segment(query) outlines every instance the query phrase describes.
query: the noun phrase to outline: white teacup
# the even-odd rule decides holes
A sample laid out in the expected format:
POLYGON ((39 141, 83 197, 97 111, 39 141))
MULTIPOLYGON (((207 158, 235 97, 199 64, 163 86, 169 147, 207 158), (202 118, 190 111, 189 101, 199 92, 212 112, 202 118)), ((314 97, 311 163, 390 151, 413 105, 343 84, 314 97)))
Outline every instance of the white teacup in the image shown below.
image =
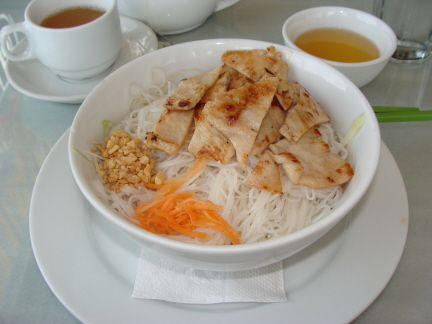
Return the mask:
POLYGON ((61 78, 73 82, 77 82, 100 76, 106 72, 115 61, 122 45, 122 37, 119 14, 115 0, 32 0, 26 8, 24 22, 5 26, 0 32, 0 39, 3 52, 10 61, 19 61, 37 59, 61 78), (85 7, 96 8, 105 12, 102 16, 85 24, 67 28, 49 28, 40 26, 41 22, 46 18, 57 12, 74 7, 85 7), (8 47, 8 36, 13 33, 24 33, 27 39, 28 47, 21 53, 16 53, 8 47))

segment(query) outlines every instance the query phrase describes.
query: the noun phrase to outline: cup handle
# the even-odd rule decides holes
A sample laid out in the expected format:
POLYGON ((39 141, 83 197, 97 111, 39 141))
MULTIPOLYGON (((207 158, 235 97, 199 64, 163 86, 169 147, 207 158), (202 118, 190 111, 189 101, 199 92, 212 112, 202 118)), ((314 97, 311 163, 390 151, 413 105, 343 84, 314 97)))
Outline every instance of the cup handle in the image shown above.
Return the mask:
POLYGON ((8 59, 12 61, 22 61, 31 59, 35 58, 34 51, 29 41, 26 49, 21 53, 15 54, 9 49, 8 44, 8 38, 10 34, 19 32, 27 35, 26 33, 27 29, 24 23, 15 23, 17 24, 7 25, 2 28, 0 32, 0 42, 3 52, 8 59))
POLYGON ((216 12, 231 6, 240 1, 241 0, 219 0, 216 8, 215 11, 216 12))

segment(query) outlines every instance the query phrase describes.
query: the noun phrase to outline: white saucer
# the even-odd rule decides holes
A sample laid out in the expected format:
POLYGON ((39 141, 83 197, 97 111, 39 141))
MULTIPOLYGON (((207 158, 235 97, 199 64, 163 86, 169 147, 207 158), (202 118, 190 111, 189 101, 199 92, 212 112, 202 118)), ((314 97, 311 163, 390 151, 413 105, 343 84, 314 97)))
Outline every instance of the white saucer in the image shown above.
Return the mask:
MULTIPOLYGON (((44 66, 37 60, 31 60, 27 61, 19 62, 8 61, 5 66, 5 71, 9 81, 15 89, 28 96, 49 101, 69 103, 81 103, 92 90, 106 75, 98 79, 83 83, 70 83, 62 80, 50 70, 44 66)), ((132 60, 146 53, 156 50, 158 47, 158 41, 156 35, 148 26, 143 23, 128 17, 121 16, 120 19, 124 42, 123 46, 116 61, 112 67, 111 72, 132 60)), ((18 43, 14 50, 18 52, 26 47, 26 38, 18 43)))
POLYGON ((386 286, 398 264, 405 245, 408 226, 408 206, 405 188, 400 172, 389 150, 383 142, 380 163, 374 180, 369 191, 346 219, 313 245, 284 261, 284 279, 289 301, 280 303, 241 303, 202 305, 189 305, 131 298, 140 248, 98 214, 85 199, 76 185, 69 166, 67 144, 69 132, 66 132, 54 147, 41 168, 34 189, 30 209, 30 231, 33 250, 40 269, 50 288, 67 309, 83 323, 129 323, 246 323, 250 324, 275 323, 347 323, 354 319, 370 305, 386 286))

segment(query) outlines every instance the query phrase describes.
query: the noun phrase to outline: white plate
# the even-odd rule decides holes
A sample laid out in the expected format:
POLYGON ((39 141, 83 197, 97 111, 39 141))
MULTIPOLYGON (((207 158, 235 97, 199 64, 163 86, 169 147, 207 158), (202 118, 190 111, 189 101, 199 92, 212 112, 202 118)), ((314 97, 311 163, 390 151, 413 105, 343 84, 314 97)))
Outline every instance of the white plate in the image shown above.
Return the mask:
POLYGON ((30 209, 30 231, 32 244, 37 262, 46 281, 54 293, 67 309, 83 323, 207 323, 244 323, 247 317, 247 324, 278 323, 346 323, 354 319, 370 305, 385 287, 397 266, 404 248, 408 226, 408 203, 404 184, 397 165, 387 147, 382 143, 381 158, 376 177, 367 193, 343 223, 339 224, 321 239, 303 251, 284 261, 285 288, 288 294, 288 302, 263 304, 253 303, 243 303, 204 305, 188 305, 149 300, 140 300, 131 298, 140 248, 100 216, 86 200, 75 183, 68 162, 67 144, 69 132, 66 132, 54 147, 41 168, 34 189, 30 209))
MULTIPOLYGON (((61 79, 37 60, 30 60, 28 61, 19 62, 7 61, 5 68, 6 75, 9 81, 15 89, 28 96, 49 101, 69 103, 81 103, 93 89, 106 75, 100 77, 94 80, 82 83, 70 83, 61 79)), ((156 35, 148 26, 141 22, 121 15, 120 20, 124 42, 117 59, 108 73, 112 72, 130 61, 146 53, 156 50, 158 47, 158 43, 156 35)), ((20 53, 26 46, 26 39, 22 39, 13 50, 20 53)))

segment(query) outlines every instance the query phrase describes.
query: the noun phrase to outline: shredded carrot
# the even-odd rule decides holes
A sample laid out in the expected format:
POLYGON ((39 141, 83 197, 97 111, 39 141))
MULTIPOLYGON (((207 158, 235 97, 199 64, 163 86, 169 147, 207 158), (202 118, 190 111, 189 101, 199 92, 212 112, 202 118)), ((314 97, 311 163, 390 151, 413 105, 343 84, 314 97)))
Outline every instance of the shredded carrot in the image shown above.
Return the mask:
POLYGON ((205 167, 209 159, 202 157, 197 159, 193 165, 182 175, 177 177, 170 178, 161 183, 165 186, 157 191, 156 196, 160 195, 165 196, 175 191, 183 184, 190 179, 205 167))
POLYGON ((222 207, 214 204, 210 201, 206 201, 194 197, 194 191, 185 191, 175 192, 179 187, 198 173, 204 168, 208 161, 206 158, 198 158, 195 162, 183 175, 168 179, 161 184, 152 200, 147 203, 142 203, 135 208, 136 216, 134 219, 138 224, 142 228, 156 234, 166 234, 170 235, 183 234, 192 237, 206 239, 210 239, 209 235, 195 230, 198 228, 210 228, 220 232, 229 238, 233 244, 242 244, 239 240, 240 236, 216 211, 222 207))

